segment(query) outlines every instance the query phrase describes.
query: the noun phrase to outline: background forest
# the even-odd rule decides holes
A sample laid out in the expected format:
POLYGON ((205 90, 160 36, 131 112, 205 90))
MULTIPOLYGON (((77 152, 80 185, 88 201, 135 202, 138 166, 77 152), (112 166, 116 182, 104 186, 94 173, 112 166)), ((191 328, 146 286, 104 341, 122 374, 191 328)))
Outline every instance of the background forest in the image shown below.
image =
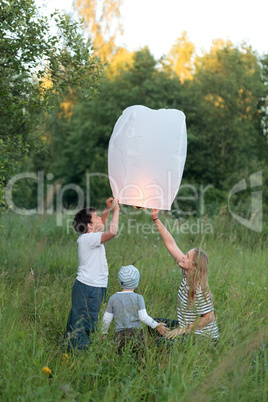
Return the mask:
MULTIPOLYGON (((186 116, 188 140, 188 151, 181 189, 173 209, 177 216, 193 214, 217 214, 221 206, 227 205, 228 193, 236 183, 261 170, 263 179, 267 176, 267 154, 268 142, 267 119, 267 78, 268 60, 267 55, 259 55, 248 45, 235 46, 229 41, 215 40, 209 52, 197 55, 194 45, 184 31, 171 48, 169 53, 157 61, 146 47, 132 53, 121 47, 116 47, 114 40, 117 32, 122 28, 120 24, 120 1, 112 2, 109 8, 103 4, 102 14, 97 13, 96 2, 76 1, 77 10, 84 19, 84 30, 89 34, 94 47, 95 65, 99 66, 99 76, 88 88, 87 78, 73 79, 74 68, 70 69, 71 61, 64 66, 68 85, 60 83, 61 93, 56 105, 47 110, 41 107, 37 111, 29 106, 29 117, 34 113, 45 120, 45 125, 36 125, 37 129, 27 144, 27 154, 23 152, 23 161, 16 171, 26 172, 44 171, 45 190, 50 189, 48 200, 50 210, 54 208, 58 189, 71 183, 80 186, 86 193, 86 174, 102 173, 107 175, 107 154, 109 140, 115 123, 124 109, 131 105, 140 104, 154 109, 171 108, 182 110, 186 116), (206 190, 203 207, 193 190, 193 186, 198 192, 201 186, 206 190), (114 32, 109 31, 112 25, 114 32)), ((37 182, 21 178, 13 190, 15 206, 28 209, 37 207, 37 182)), ((108 178, 92 177, 90 185, 90 202, 98 208, 111 193, 108 178)), ((250 188, 232 199, 236 212, 248 219, 252 213, 249 203, 250 188)), ((64 207, 69 208, 77 206, 77 193, 67 189, 64 193, 64 207)), ((52 79, 49 70, 43 77, 43 86, 55 92, 56 83, 52 79)), ((263 189, 264 206, 268 198, 267 190, 263 189)))

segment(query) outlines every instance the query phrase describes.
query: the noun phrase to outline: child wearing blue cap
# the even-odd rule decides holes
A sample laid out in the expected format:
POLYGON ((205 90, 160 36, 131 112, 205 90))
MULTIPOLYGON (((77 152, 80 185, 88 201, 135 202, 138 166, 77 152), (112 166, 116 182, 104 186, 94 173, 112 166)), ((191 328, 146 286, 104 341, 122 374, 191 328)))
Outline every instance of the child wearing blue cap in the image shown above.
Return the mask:
POLYGON ((122 266, 118 274, 118 278, 122 291, 116 293, 110 297, 103 319, 103 334, 107 333, 113 318, 115 319, 115 339, 118 344, 118 351, 120 355, 128 340, 136 340, 138 344, 143 344, 142 322, 153 329, 156 329, 161 335, 165 335, 166 324, 157 322, 150 317, 146 312, 145 303, 142 295, 134 293, 134 289, 138 287, 140 276, 138 269, 132 265, 122 266))

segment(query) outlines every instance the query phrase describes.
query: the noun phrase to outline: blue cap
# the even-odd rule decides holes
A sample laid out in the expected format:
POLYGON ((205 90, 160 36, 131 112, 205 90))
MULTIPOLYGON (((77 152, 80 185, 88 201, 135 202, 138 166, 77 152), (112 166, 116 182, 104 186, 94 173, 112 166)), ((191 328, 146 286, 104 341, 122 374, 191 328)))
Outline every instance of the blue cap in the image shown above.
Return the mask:
POLYGON ((127 265, 129 266, 122 266, 118 274, 118 278, 120 285, 123 289, 133 289, 137 287, 139 283, 140 275, 138 269, 136 268, 132 265, 127 265))

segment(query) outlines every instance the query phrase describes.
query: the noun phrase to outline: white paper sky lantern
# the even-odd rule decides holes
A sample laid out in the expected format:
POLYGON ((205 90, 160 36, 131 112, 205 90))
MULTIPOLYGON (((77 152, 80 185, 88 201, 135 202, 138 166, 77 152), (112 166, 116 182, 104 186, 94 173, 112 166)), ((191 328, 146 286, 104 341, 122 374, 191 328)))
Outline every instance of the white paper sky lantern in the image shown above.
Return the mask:
POLYGON ((119 199, 119 203, 140 207, 170 210, 179 188, 181 181, 186 158, 187 142, 185 116, 183 112, 173 109, 165 109, 153 110, 147 107, 137 105, 126 108, 117 121, 110 139, 108 153, 108 167, 110 183, 114 197, 119 199))

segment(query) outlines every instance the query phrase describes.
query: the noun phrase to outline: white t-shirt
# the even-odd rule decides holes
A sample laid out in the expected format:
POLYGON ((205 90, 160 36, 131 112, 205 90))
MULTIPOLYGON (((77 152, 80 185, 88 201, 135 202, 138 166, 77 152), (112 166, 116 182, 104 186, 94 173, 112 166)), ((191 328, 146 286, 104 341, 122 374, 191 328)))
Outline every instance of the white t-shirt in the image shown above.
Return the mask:
POLYGON ((87 233, 80 235, 77 241, 78 245, 78 253, 79 261, 78 274, 76 279, 82 283, 94 287, 107 287, 108 279, 108 266, 106 258, 105 249, 104 245, 101 242, 101 238, 102 232, 95 233, 87 233))

